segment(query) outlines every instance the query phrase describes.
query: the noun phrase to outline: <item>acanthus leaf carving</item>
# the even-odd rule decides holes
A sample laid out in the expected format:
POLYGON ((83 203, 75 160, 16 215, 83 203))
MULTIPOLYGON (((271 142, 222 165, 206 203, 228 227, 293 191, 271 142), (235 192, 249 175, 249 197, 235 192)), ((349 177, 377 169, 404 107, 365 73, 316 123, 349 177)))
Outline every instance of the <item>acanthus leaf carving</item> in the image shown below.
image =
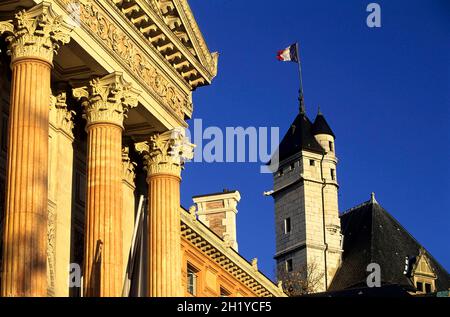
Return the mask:
POLYGON ((124 80, 123 75, 119 72, 114 72, 104 77, 91 80, 87 86, 77 88, 73 89, 73 96, 82 102, 84 109, 84 117, 87 121, 87 126, 96 123, 110 123, 115 124, 123 128, 123 121, 127 116, 127 112, 138 105, 138 97, 140 92, 132 87, 132 85, 124 80))
MULTIPOLYGON (((189 97, 168 80, 153 66, 144 52, 138 47, 133 42, 128 35, 110 21, 92 1, 88 0, 78 0, 80 16, 80 20, 89 30, 92 33, 99 38, 110 51, 118 55, 131 72, 137 76, 139 80, 143 81, 151 94, 157 100, 170 109, 179 118, 184 120, 185 113, 190 114, 190 111, 185 111, 184 107, 187 105, 186 100, 189 97)), ((75 0, 58 0, 66 5, 72 4, 75 0)))
POLYGON ((62 131, 72 139, 73 139, 73 132, 74 124, 73 119, 76 113, 76 112, 67 108, 67 97, 66 92, 60 92, 55 95, 51 94, 50 112, 49 114, 50 124, 56 128, 62 131))
POLYGON ((131 186, 135 187, 134 182, 136 174, 135 173, 135 167, 138 165, 134 162, 132 162, 129 156, 129 147, 124 147, 122 150, 122 176, 123 180, 127 182, 131 186))
POLYGON ((184 128, 175 128, 175 129, 167 131, 163 133, 156 133, 150 136, 149 141, 142 142, 135 144, 136 150, 143 155, 146 165, 148 176, 156 174, 171 174, 180 177, 185 162, 193 158, 193 150, 195 145, 190 143, 187 137, 186 138, 184 128))
POLYGON ((70 40, 70 34, 72 27, 63 20, 62 16, 56 15, 52 9, 50 4, 45 1, 28 10, 21 10, 15 14, 14 20, 0 22, 0 34, 4 33, 8 34, 6 40, 9 44, 7 53, 12 56, 12 61, 25 57, 39 58, 51 64, 54 56, 57 52, 61 45, 67 44, 70 40))

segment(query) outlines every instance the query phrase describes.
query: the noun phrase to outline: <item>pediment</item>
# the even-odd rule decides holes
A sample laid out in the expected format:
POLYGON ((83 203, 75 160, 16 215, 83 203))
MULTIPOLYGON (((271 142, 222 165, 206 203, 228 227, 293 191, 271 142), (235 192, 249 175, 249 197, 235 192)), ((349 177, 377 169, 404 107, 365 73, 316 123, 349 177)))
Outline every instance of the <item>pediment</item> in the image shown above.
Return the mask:
POLYGON ((418 275, 422 276, 426 276, 434 278, 436 277, 436 275, 431 265, 430 266, 430 261, 427 256, 423 250, 422 249, 420 253, 418 256, 415 264, 413 270, 413 276, 418 276, 418 275))
POLYGON ((186 81, 194 89, 199 86, 206 85, 210 83, 217 73, 218 54, 210 52, 188 3, 187 0, 113 0, 116 5, 134 25, 165 58, 186 81))

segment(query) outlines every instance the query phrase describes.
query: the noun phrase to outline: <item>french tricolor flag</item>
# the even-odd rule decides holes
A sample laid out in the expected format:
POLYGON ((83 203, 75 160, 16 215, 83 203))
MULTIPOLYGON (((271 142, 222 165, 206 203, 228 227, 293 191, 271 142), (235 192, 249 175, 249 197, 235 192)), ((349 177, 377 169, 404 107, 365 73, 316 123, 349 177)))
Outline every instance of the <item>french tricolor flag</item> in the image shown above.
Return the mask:
POLYGON ((298 63, 299 61, 298 55, 299 57, 298 50, 298 45, 299 44, 295 43, 286 48, 286 49, 278 51, 277 55, 277 59, 280 61, 287 62, 294 62, 298 63))

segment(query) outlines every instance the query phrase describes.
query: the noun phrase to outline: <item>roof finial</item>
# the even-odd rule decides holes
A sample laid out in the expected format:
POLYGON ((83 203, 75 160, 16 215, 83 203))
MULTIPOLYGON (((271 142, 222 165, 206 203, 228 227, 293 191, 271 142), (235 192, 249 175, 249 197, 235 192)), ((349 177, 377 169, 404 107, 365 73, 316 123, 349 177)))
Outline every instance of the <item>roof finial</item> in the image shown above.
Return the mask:
POLYGON ((320 103, 318 106, 318 111, 317 115, 322 115, 320 103))
POLYGON ((373 204, 377 204, 378 203, 375 197, 375 193, 373 192, 372 191, 371 196, 370 202, 373 204))

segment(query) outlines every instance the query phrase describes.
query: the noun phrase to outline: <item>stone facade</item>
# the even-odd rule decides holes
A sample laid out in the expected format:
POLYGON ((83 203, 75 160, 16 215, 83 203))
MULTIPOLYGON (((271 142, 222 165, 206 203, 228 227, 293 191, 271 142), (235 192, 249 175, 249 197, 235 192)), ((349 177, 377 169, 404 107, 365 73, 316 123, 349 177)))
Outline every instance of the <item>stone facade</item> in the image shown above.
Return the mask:
MULTIPOLYGON (((192 93, 196 88, 210 84, 217 72, 218 55, 209 51, 186 0, 155 1, 149 6, 140 1, 67 0, 33 1, 6 1, 1 2, 0 41, 0 120, 0 187, 1 263, 0 290, 2 296, 123 296, 123 289, 134 234, 137 196, 144 195, 148 201, 149 229, 149 257, 144 261, 149 279, 147 296, 183 296, 184 250, 188 249, 182 240, 179 192, 184 159, 189 159, 193 146, 187 143, 182 135, 193 112, 192 93), (68 266, 81 268, 82 285, 70 285, 73 271, 68 266)), ((246 296, 280 294, 269 281, 260 275, 246 282, 253 291, 245 291, 246 296)), ((236 270, 226 278, 238 281, 248 276, 236 270)), ((232 268, 220 258, 222 266, 215 266, 216 272, 232 268)), ((207 257, 203 249, 192 242, 193 249, 207 257)))
POLYGON ((338 206, 338 186, 336 174, 337 160, 334 147, 334 137, 330 135, 320 134, 314 136, 327 153, 323 155, 312 151, 302 150, 281 162, 278 170, 274 175, 274 191, 273 195, 275 203, 276 249, 277 273, 280 280, 288 281, 293 274, 299 274, 296 278, 307 281, 311 278, 314 282, 311 291, 319 292, 327 289, 340 263, 342 254, 340 224, 338 206), (316 275, 309 277, 302 275, 316 275), (329 149, 331 143, 333 148, 329 149))

